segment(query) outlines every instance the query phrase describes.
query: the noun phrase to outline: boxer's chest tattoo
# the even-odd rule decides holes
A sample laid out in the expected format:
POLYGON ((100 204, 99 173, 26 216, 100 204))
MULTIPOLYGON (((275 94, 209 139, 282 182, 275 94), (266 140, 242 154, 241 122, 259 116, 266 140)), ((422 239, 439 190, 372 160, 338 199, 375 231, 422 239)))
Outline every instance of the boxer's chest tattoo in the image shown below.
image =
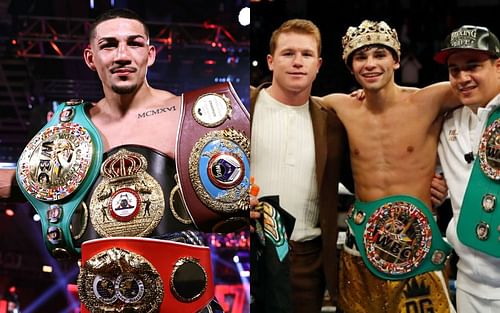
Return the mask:
POLYGON ((174 104, 173 106, 160 108, 152 109, 137 114, 137 118, 140 119, 149 117, 160 114, 165 113, 176 111, 176 107, 174 104))

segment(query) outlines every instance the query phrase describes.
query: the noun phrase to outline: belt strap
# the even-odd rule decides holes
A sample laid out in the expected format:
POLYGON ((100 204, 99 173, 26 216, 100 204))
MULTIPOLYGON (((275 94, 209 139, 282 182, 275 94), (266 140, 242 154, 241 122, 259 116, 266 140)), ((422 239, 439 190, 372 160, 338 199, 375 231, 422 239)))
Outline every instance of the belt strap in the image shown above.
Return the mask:
POLYGON ((457 226, 457 234, 460 241, 467 246, 497 258, 500 257, 500 210, 496 207, 498 198, 500 194, 500 169, 498 165, 500 152, 500 148, 497 141, 500 135, 500 109, 497 108, 488 119, 487 126, 480 141, 478 156, 475 161, 472 170, 468 183, 461 208, 457 226))
POLYGON ((78 279, 78 287, 82 313, 97 312, 163 312, 174 313, 199 312, 210 303, 214 296, 214 287, 209 247, 191 245, 182 243, 148 238, 124 237, 114 237, 87 241, 82 244, 82 256, 81 269, 78 279))
POLYGON ((91 103, 80 100, 71 100, 60 105, 56 111, 53 118, 42 128, 28 144, 21 155, 17 166, 16 177, 23 193, 34 207, 41 219, 42 232, 46 247, 55 258, 79 257, 80 249, 74 246, 73 237, 70 226, 72 216, 83 201, 84 197, 99 173, 99 168, 102 161, 103 145, 98 131, 87 116, 84 108, 91 103))

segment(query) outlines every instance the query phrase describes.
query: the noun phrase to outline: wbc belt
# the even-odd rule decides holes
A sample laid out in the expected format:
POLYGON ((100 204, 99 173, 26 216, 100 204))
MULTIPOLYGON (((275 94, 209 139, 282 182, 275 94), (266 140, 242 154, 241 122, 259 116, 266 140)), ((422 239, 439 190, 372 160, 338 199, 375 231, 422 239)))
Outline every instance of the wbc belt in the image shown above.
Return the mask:
POLYGON ((115 237, 85 241, 82 245, 81 269, 78 278, 78 289, 79 297, 82 303, 81 308, 81 313, 98 312, 134 312, 138 313, 155 312, 181 313, 192 312, 199 312, 210 303, 214 296, 214 288, 211 267, 210 251, 208 247, 192 245, 170 241, 145 238, 115 237))
POLYGON ((370 202, 364 202, 356 201, 353 208, 349 213, 347 222, 353 234, 361 256, 365 264, 372 273, 382 279, 389 280, 398 280, 408 278, 426 272, 443 269, 446 260, 452 249, 443 239, 431 212, 421 200, 405 195, 387 197, 370 202))
POLYGON ((206 232, 231 232, 248 225, 250 175, 249 171, 250 145, 249 139, 250 129, 249 114, 230 83, 223 83, 199 90, 183 94, 180 123, 177 137, 175 158, 178 176, 179 190, 182 196, 182 201, 197 228, 206 232))
POLYGON ((103 146, 98 131, 85 113, 85 107, 90 104, 79 100, 71 100, 59 106, 53 117, 31 140, 25 148, 18 161, 16 175, 18 184, 23 193, 34 207, 41 219, 42 232, 46 246, 52 255, 57 258, 67 258, 79 254, 79 249, 74 246, 73 239, 77 240, 83 234, 73 233, 70 225, 73 214, 78 208, 88 213, 86 205, 81 205, 83 199, 99 172, 99 167, 102 160, 103 146))
POLYGON ((497 258, 500 257, 500 210, 495 209, 500 191, 500 109, 496 109, 488 119, 487 126, 480 140, 478 155, 473 166, 466 190, 461 208, 457 226, 457 234, 460 241, 465 245, 497 258))

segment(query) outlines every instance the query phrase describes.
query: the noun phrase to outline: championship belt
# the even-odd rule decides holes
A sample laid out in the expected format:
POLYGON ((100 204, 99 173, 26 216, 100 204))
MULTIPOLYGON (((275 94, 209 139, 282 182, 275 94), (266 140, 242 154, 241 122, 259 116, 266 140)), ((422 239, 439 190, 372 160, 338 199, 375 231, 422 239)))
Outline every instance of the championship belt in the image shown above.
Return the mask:
POLYGON ((78 290, 82 313, 109 312, 127 312, 146 313, 161 312, 175 313, 198 312, 210 303, 214 296, 214 288, 211 267, 210 251, 208 247, 192 245, 170 241, 145 238, 117 237, 85 241, 82 245, 81 269, 78 278, 78 290))
POLYGON ((478 156, 475 161, 468 183, 461 208, 457 228, 458 239, 465 245, 497 258, 500 257, 500 210, 496 210, 496 200, 500 193, 500 109, 496 109, 489 117, 486 128, 480 140, 478 156))
POLYGON ((72 217, 77 209, 83 210, 85 216, 89 214, 83 199, 99 172, 99 166, 102 160, 103 145, 98 131, 85 113, 85 107, 89 104, 80 100, 71 100, 59 106, 53 118, 31 140, 25 148, 18 161, 16 175, 18 184, 26 197, 34 207, 41 219, 42 232, 46 246, 52 255, 56 258, 66 258, 79 255, 80 249, 75 247, 73 241, 83 235, 72 230, 70 226, 72 217))
POLYGON ((91 222, 97 233, 102 237, 128 236, 133 237, 145 237, 150 235, 163 217, 165 206, 164 196, 159 182, 147 172, 148 162, 142 154, 123 148, 108 156, 102 163, 100 171, 102 178, 92 193, 89 208, 91 222))
POLYGON ((178 177, 178 188, 174 188, 173 192, 180 191, 182 201, 174 202, 171 210, 187 212, 197 228, 206 232, 230 232, 248 225, 250 174, 250 144, 249 140, 250 128, 249 113, 242 104, 230 82, 183 94, 180 123, 178 132, 175 157, 178 177), (178 209, 180 203, 185 209, 178 209))
POLYGON ((372 202, 363 202, 357 201, 348 215, 347 222, 354 236, 360 254, 367 268, 376 276, 385 280, 400 280, 430 271, 441 270, 444 266, 446 260, 452 249, 443 239, 431 212, 424 203, 413 197, 402 195, 386 197, 372 202))

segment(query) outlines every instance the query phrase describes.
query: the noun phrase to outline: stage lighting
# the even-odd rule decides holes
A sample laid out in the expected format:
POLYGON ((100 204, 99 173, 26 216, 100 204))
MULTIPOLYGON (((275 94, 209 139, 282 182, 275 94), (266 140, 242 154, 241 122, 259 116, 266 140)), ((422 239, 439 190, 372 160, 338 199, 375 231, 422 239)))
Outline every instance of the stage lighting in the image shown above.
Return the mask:
POLYGON ((42 271, 46 273, 52 273, 53 269, 52 266, 47 265, 43 265, 42 267, 42 271))
POLYGON ((41 218, 40 218, 39 214, 37 214, 35 213, 32 218, 34 222, 39 222, 41 218))
POLYGON ((15 211, 13 209, 9 208, 8 207, 5 211, 6 216, 11 217, 13 217, 15 215, 15 211))
POLYGON ((248 26, 250 23, 250 9, 249 7, 245 7, 240 10, 238 18, 239 23, 243 26, 248 26))

